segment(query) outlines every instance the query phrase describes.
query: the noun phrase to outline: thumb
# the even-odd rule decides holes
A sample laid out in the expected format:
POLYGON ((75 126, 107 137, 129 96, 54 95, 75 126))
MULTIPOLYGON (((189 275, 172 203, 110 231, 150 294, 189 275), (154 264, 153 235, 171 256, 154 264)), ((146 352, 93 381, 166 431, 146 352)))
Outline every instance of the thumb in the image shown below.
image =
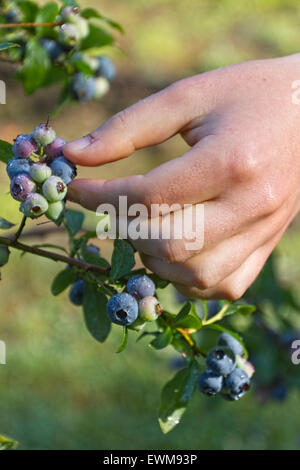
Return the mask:
MULTIPOLYGON (((196 88, 194 84, 196 76, 178 82, 161 91, 142 100, 115 115, 100 127, 86 136, 65 145, 63 151, 65 156, 74 163, 86 166, 94 166, 117 160, 128 156, 136 150, 161 143, 175 134, 195 117, 203 114, 199 110, 199 98, 199 83, 196 88)), ((202 101, 200 108, 205 109, 202 101)), ((201 99, 206 95, 202 93, 201 99)))

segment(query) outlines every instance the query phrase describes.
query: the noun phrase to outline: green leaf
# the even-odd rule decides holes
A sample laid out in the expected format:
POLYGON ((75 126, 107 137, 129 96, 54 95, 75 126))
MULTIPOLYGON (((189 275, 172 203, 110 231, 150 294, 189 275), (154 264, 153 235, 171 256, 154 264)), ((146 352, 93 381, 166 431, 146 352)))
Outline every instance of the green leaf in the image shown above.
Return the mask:
POLYGON ((26 22, 34 22, 39 9, 37 4, 31 1, 22 1, 18 3, 18 7, 19 7, 23 14, 23 21, 26 22))
POLYGON ((9 450, 15 448, 18 444, 18 442, 14 440, 3 435, 0 435, 0 450, 9 450))
POLYGON ((81 16, 82 16, 87 19, 96 18, 94 19, 99 19, 105 22, 110 26, 115 29, 116 29, 123 34, 125 33, 125 32, 122 26, 117 22, 101 15, 98 11, 92 8, 87 8, 81 11, 81 16))
POLYGON ((81 212, 73 210, 68 209, 65 213, 64 218, 66 228, 68 231, 70 236, 72 237, 76 235, 81 229, 84 221, 84 214, 81 212))
MULTIPOLYGON (((57 16, 59 12, 59 8, 57 4, 53 2, 48 2, 50 3, 45 4, 39 11, 36 17, 36 22, 39 23, 49 22, 51 23, 56 21, 57 16)), ((37 27, 36 29, 38 36, 54 37, 56 33, 55 32, 53 26, 52 28, 48 27, 37 27)))
POLYGON ((241 345, 243 348, 244 353, 246 360, 248 357, 248 352, 244 343, 241 338, 237 333, 233 331, 223 327, 218 324, 212 324, 204 327, 205 328, 216 330, 220 332, 225 332, 229 334, 235 338, 241 345))
POLYGON ((65 6, 72 6, 79 7, 79 4, 74 0, 61 0, 61 1, 64 7, 65 6))
POLYGON ((162 432, 165 434, 172 430, 180 421, 193 394, 200 374, 198 363, 194 360, 190 362, 189 366, 177 372, 173 379, 166 384, 162 391, 161 400, 161 406, 159 412, 159 422, 162 432))
POLYGON ((159 350, 163 349, 169 345, 172 342, 173 338, 173 334, 172 330, 168 325, 163 332, 158 334, 154 340, 150 343, 150 347, 154 349, 159 350))
POLYGON ((109 276, 110 281, 112 282, 119 279, 129 273, 130 273, 135 264, 134 251, 131 245, 127 241, 120 239, 116 239, 114 242, 114 250, 112 256, 111 264, 111 268, 109 276))
POLYGON ((89 35, 83 40, 81 44, 81 48, 82 50, 87 49, 91 47, 100 47, 112 44, 113 42, 113 36, 104 30, 91 24, 89 26, 90 30, 89 31, 89 35))
POLYGON ((16 43, 10 42, 7 41, 7 42, 0 43, 0 51, 3 51, 11 48, 20 47, 20 45, 16 43))
POLYGON ((189 302, 185 304, 176 317, 175 322, 175 326, 180 328, 189 329, 196 329, 198 330, 202 328, 202 322, 200 318, 197 314, 194 306, 192 302, 189 302))
POLYGON ((56 296, 63 292, 65 289, 76 281, 76 273, 73 269, 67 268, 62 271, 58 273, 56 277, 54 279, 51 286, 51 291, 54 296, 56 296))
POLYGON ((43 47, 41 46, 36 38, 32 38, 27 41, 26 48, 25 56, 23 66, 17 76, 23 83, 26 93, 29 94, 33 93, 36 89, 42 86, 46 77, 48 71, 50 67, 50 61, 47 53, 43 47))
POLYGON ((110 264, 105 259, 101 257, 97 254, 88 252, 87 248, 85 245, 81 250, 81 254, 85 262, 86 262, 93 265, 101 267, 108 268, 110 267, 110 264))
POLYGON ((110 331, 111 327, 111 323, 106 312, 106 306, 107 300, 104 294, 98 291, 96 285, 86 282, 84 286, 83 308, 85 323, 88 330, 95 339, 101 343, 105 341, 110 331))
POLYGON ((5 163, 6 163, 12 158, 15 156, 12 150, 12 144, 2 140, 0 140, 0 160, 5 163))
POLYGON ((1 217, 0 218, 0 229, 6 230, 11 228, 16 225, 12 223, 5 219, 1 217))
POLYGON ((0 267, 1 267, 8 263, 10 252, 7 246, 5 245, 0 245, 0 267))
POLYGON ((126 346, 127 346, 128 336, 128 329, 125 325, 123 328, 123 335, 122 342, 120 346, 116 352, 116 353, 120 353, 125 350, 126 346))

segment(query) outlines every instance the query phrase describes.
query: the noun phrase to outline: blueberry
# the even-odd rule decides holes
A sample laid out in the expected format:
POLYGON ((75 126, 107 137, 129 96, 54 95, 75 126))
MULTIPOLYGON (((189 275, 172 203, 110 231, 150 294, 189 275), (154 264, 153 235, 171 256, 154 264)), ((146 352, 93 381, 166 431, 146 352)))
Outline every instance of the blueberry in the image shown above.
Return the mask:
POLYGON ((93 98, 98 99, 102 98, 105 94, 109 91, 110 85, 107 79, 103 77, 97 77, 96 79, 95 77, 95 82, 93 98))
POLYGON ((151 278, 150 278, 146 275, 135 275, 128 280, 127 285, 127 291, 132 295, 140 299, 150 296, 154 296, 155 292, 155 285, 151 278))
POLYGON ((12 179, 10 187, 10 192, 13 198, 21 202, 25 201, 25 200, 29 194, 34 192, 36 189, 36 185, 30 178, 27 174, 19 174, 12 179))
POLYGON ((211 350, 207 356, 206 361, 208 368, 218 375, 227 375, 231 373, 235 366, 236 361, 233 353, 230 348, 218 346, 211 350))
POLYGON ((94 255, 98 255, 100 254, 100 250, 99 247, 93 244, 90 244, 85 246, 84 251, 85 253, 94 255))
POLYGON ((246 372, 242 369, 236 367, 225 379, 225 387, 228 391, 229 395, 235 399, 239 399, 250 387, 250 380, 246 372))
POLYGON ((84 286, 84 280, 79 280, 75 281, 72 285, 69 292, 69 298, 72 303, 77 306, 81 306, 83 302, 84 286))
POLYGON ((287 396, 288 392, 287 386, 282 382, 278 383, 272 388, 272 398, 281 402, 285 400, 287 396))
POLYGON ((30 193, 24 202, 23 201, 20 207, 20 211, 25 215, 29 217, 34 218, 38 217, 46 212, 48 208, 48 203, 46 199, 40 194, 36 193, 31 193, 31 195, 30 193))
POLYGON ((76 169, 75 165, 64 157, 60 156, 61 157, 56 158, 50 165, 53 175, 59 176, 67 185, 76 177, 76 169))
POLYGON ((6 170, 9 177, 11 179, 21 173, 28 174, 30 173, 30 167, 32 163, 32 161, 27 158, 19 158, 15 157, 15 158, 10 159, 7 164, 6 170))
POLYGON ((62 19, 65 20, 69 21, 75 16, 73 15, 78 15, 79 11, 78 7, 71 6, 67 6, 62 9, 60 13, 62 19))
POLYGON ((64 199, 66 195, 67 191, 67 187, 63 180, 60 178, 56 176, 51 176, 43 183, 42 190, 43 194, 48 201, 51 202, 56 202, 64 199))
POLYGON ((56 41, 52 39, 46 38, 41 38, 40 40, 40 44, 41 44, 48 54, 50 59, 54 61, 64 52, 62 46, 56 41))
POLYGON ((56 136, 56 134, 54 130, 50 125, 46 124, 41 124, 34 129, 32 134, 35 141, 40 144, 40 145, 45 146, 51 143, 55 140, 56 136))
POLYGON ((121 293, 115 295, 111 297, 107 304, 107 313, 112 322, 121 325, 131 325, 137 319, 138 315, 138 304, 135 298, 129 294, 125 293, 121 293))
POLYGON ((105 78, 109 80, 115 79, 114 78, 116 74, 116 69, 114 64, 110 58, 104 56, 100 56, 99 58, 98 56, 98 66, 96 72, 97 75, 105 78))
POLYGON ((46 180, 51 176, 52 172, 50 167, 44 163, 40 163, 36 162, 38 163, 33 163, 31 167, 30 168, 30 175, 33 180, 38 183, 42 183, 46 180))
POLYGON ((48 206, 48 210, 47 210, 45 215, 51 220, 55 221, 59 219, 63 212, 65 207, 65 205, 63 201, 56 201, 58 202, 49 203, 48 206))
POLYGON ((74 46, 79 43, 81 37, 78 29, 77 25, 69 23, 65 23, 60 27, 59 34, 59 42, 64 45, 69 46, 74 46))
POLYGON ((45 151, 46 155, 52 159, 56 158, 63 155, 62 149, 66 142, 64 139, 57 137, 56 137, 54 141, 46 146, 45 149, 45 151))
POLYGON ((13 144, 12 149, 15 155, 20 158, 25 158, 30 156, 30 155, 38 150, 38 143, 36 142, 31 134, 20 134, 22 135, 18 135, 13 144))
POLYGON ((87 37, 89 33, 89 24, 87 20, 79 15, 73 15, 71 19, 70 17, 70 23, 73 23, 77 30, 79 37, 79 39, 83 39, 87 37))
POLYGON ((70 60, 71 63, 77 68, 79 68, 79 63, 83 63, 86 64, 91 71, 96 72, 97 69, 99 64, 97 58, 84 53, 79 52, 75 52, 72 56, 70 60))
POLYGON ((22 16, 20 10, 15 8, 13 8, 4 14, 6 24, 7 23, 18 23, 22 21, 22 16))
POLYGON ((74 98, 82 102, 92 99, 93 99, 95 90, 95 78, 86 76, 82 73, 79 73, 75 74, 71 83, 71 92, 74 98))
POLYGON ((162 309, 159 303, 157 298, 152 296, 147 296, 149 297, 144 297, 139 303, 139 317, 143 320, 148 321, 152 321, 156 320, 161 313, 162 309))
POLYGON ((214 395, 218 393, 222 390, 223 382, 223 377, 220 375, 216 375, 213 371, 209 370, 206 370, 200 375, 198 384, 201 392, 209 396, 210 396, 214 395))
POLYGON ((218 345, 223 346, 225 346, 231 349, 234 354, 238 355, 242 355, 243 353, 243 348, 241 344, 231 335, 225 332, 223 332, 219 337, 218 341, 218 345))

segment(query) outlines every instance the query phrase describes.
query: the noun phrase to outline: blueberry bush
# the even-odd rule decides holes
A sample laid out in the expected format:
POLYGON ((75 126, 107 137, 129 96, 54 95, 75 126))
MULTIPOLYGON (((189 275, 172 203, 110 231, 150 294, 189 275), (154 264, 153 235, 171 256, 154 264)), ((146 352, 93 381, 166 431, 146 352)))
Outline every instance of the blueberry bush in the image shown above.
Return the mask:
MULTIPOLYGON (((85 326, 95 340, 102 344, 108 338, 113 324, 120 329, 120 345, 116 353, 125 351, 129 337, 145 341, 154 350, 159 351, 170 346, 183 358, 180 368, 162 390, 159 423, 164 434, 171 431, 181 420, 187 406, 197 388, 206 396, 218 395, 226 400, 235 401, 243 397, 250 387, 253 375, 258 395, 264 399, 283 399, 286 385, 299 386, 295 368, 290 363, 290 350, 292 341, 298 334, 281 310, 287 305, 299 312, 300 307, 290 291, 281 287, 271 257, 259 279, 250 290, 246 300, 232 302, 225 300, 216 302, 180 300, 180 307, 176 312, 159 298, 170 282, 135 266, 135 253, 131 244, 125 239, 115 239, 111 260, 107 261, 92 240, 97 237, 96 231, 84 230, 84 213, 66 208, 67 187, 76 176, 76 167, 63 156, 64 138, 58 136, 49 121, 38 125, 31 133, 16 136, 14 144, 0 140, 0 157, 10 179, 10 195, 20 203, 19 208, 23 215, 21 225, 15 229, 12 222, 0 217, 0 232, 9 231, 9 236, 0 235, 0 267, 9 263, 10 250, 18 250, 65 264, 51 284, 52 295, 57 296, 68 288, 70 302, 82 309, 85 326), (20 241, 25 225, 34 224, 42 216, 58 226, 63 227, 68 238, 68 248, 54 245, 29 245, 20 241), (251 356, 249 360, 244 338, 249 337, 251 356), (213 344, 209 338, 208 331, 214 332, 213 344), (236 317, 244 319, 237 328, 236 317), (266 354, 267 347, 273 354, 266 354), (263 312, 268 312, 267 320, 263 312)), ((49 2, 41 7, 32 1, 2 1, 0 5, 0 59, 17 63, 16 78, 21 81, 27 94, 57 81, 62 86, 61 103, 67 100, 85 101, 103 96, 115 74, 115 67, 111 60, 102 53, 102 48, 115 44, 110 29, 123 31, 121 26, 91 8, 81 10, 75 1, 49 2)), ((12 448, 17 444, 2 436, 0 440, 0 448, 12 448)))

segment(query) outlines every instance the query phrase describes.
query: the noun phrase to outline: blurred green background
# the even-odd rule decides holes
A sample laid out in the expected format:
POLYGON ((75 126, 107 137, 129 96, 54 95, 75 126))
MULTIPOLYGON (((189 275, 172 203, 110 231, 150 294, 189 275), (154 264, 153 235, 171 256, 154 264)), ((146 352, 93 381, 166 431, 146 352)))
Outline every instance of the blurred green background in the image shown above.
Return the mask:
MULTIPOLYGON (((117 327, 106 344, 101 346, 91 338, 84 327, 80 310, 70 305, 66 293, 58 298, 51 297, 49 284, 60 266, 48 261, 13 253, 11 263, 3 269, 0 287, 0 338, 7 343, 7 365, 0 367, 0 431, 17 439, 21 449, 298 449, 300 444, 299 392, 293 391, 283 403, 271 401, 260 406, 253 392, 235 404, 196 395, 180 426, 167 436, 161 434, 156 417, 162 385, 175 373, 169 365, 175 353, 167 349, 163 352, 152 351, 141 342, 136 344, 134 336, 130 338, 128 350, 120 355, 114 354, 121 337, 117 327)), ((114 54, 119 73, 110 93, 102 101, 67 107, 52 122, 59 136, 71 140, 95 128, 117 111, 178 79, 213 68, 240 61, 295 53, 300 50, 300 3, 295 0, 146 0, 82 1, 85 6, 96 6, 104 14, 120 22, 127 31, 126 37, 119 36, 117 41, 126 54, 114 54)), ((0 66, 1 78, 7 82, 7 105, 0 108, 1 139, 12 140, 18 133, 31 132, 32 128, 46 119, 58 94, 57 88, 44 89, 30 97, 24 97, 21 86, 12 80, 12 66, 0 66)), ((178 156, 186 147, 178 137, 160 146, 142 151, 126 160, 92 170, 80 169, 80 175, 108 178, 144 172, 166 160, 178 156)), ((279 246, 280 273, 284 282, 293 285, 296 292, 300 279, 300 257, 299 224, 296 219, 279 246)), ((0 199, 1 215, 15 222, 19 220, 17 206, 7 193, 8 180, 2 165, 0 175, 0 199)), ((65 243, 64 236, 55 234, 42 240, 65 243)), ((110 257, 111 243, 103 243, 102 252, 110 257)), ((87 216, 87 225, 91 227, 94 219, 87 216)), ((37 224, 31 221, 30 231, 37 224)), ((37 244, 37 239, 27 240, 37 244)))

